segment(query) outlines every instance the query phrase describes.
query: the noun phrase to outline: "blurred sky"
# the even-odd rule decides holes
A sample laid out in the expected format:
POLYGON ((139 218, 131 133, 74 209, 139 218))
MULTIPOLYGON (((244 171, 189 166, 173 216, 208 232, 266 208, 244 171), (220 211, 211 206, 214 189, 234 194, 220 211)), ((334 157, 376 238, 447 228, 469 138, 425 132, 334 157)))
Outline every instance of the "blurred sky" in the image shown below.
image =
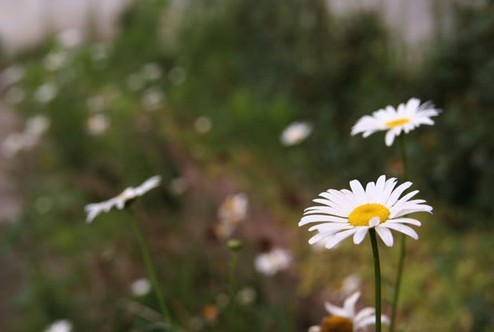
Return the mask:
MULTIPOLYGON (((22 50, 41 43, 50 33, 58 33, 69 29, 83 32, 89 17, 93 14, 97 32, 101 38, 107 38, 115 33, 118 15, 132 0, 0 0, 0 40, 6 50, 7 54, 14 54, 22 50)), ((380 13, 387 23, 392 29, 392 33, 403 39, 411 50, 421 49, 430 39, 437 29, 447 29, 448 23, 447 14, 452 4, 459 0, 326 0, 329 8, 337 13, 346 13, 353 10, 366 9, 373 9, 380 13)))
POLYGON ((116 32, 118 15, 132 0, 0 0, 0 41, 6 54, 13 54, 41 43, 48 35, 65 31, 82 32, 82 40, 84 36, 84 32, 89 20, 89 16, 93 18, 99 38, 109 38, 116 32))

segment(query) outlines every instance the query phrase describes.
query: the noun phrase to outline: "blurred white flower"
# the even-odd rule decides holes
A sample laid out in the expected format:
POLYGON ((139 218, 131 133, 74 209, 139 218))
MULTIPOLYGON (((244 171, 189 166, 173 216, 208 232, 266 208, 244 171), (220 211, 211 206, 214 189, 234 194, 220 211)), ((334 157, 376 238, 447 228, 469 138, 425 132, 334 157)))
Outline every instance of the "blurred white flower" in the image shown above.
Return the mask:
POLYGON ((145 91, 143 96, 142 99, 142 106, 149 111, 153 111, 159 108, 163 102, 165 98, 165 96, 163 92, 156 88, 152 88, 145 91))
POLYGON ((177 85, 179 85, 185 82, 186 78, 186 72, 184 68, 180 67, 173 67, 168 74, 168 77, 172 84, 177 85))
POLYGON ((91 45, 90 51, 90 55, 93 61, 100 63, 105 62, 106 59, 107 61, 109 50, 109 45, 105 43, 98 43, 91 45))
POLYGON ((131 291, 133 295, 141 297, 147 295, 151 290, 151 285, 150 281, 146 278, 142 278, 135 280, 131 285, 131 291))
POLYGON ((8 104, 13 105, 17 104, 23 101, 25 97, 25 91, 20 87, 16 86, 12 86, 6 91, 4 96, 5 100, 8 104))
POLYGON ((396 136, 398 136, 403 132, 406 134, 421 125, 433 125, 434 121, 430 118, 438 115, 440 111, 436 109, 432 103, 428 102, 421 105, 419 99, 415 98, 411 98, 407 103, 401 103, 396 109, 391 106, 375 111, 371 116, 367 115, 358 120, 356 124, 352 128, 351 135, 362 133, 365 138, 378 131, 387 131, 385 137, 385 142, 386 146, 391 146, 396 136))
POLYGON ((59 70, 66 64, 67 56, 66 52, 60 51, 56 52, 53 52, 48 54, 45 58, 43 62, 45 69, 49 71, 55 71, 59 70))
POLYGON ((308 137, 312 131, 312 125, 306 122, 292 122, 289 126, 285 128, 281 135, 280 140, 283 145, 288 146, 294 145, 300 143, 308 137))
POLYGON ((7 86, 18 83, 20 81, 24 78, 25 72, 24 68, 20 66, 16 65, 15 65, 8 67, 1 72, 0 75, 0 86, 7 86))
POLYGON ((76 29, 67 29, 58 34, 57 39, 61 46, 68 49, 74 48, 80 45, 81 45, 84 40, 83 34, 82 30, 76 29))
POLYGON ((152 81, 157 80, 161 78, 163 73, 161 67, 156 63, 148 63, 143 66, 142 72, 144 76, 148 81, 152 81))
POLYGON ((49 119, 42 115, 38 115, 31 118, 27 120, 24 131, 19 133, 14 133, 8 136, 4 141, 1 146, 1 150, 6 156, 11 157, 18 153, 19 151, 31 149, 33 147, 38 143, 42 135, 48 129, 50 124, 49 119))
POLYGON ((39 86, 34 93, 34 97, 38 102, 43 103, 47 103, 54 99, 57 96, 58 92, 58 87, 53 83, 49 82, 39 86))
POLYGON ((267 276, 272 276, 280 271, 285 270, 289 268, 292 262, 292 257, 290 253, 286 250, 281 248, 273 248, 268 252, 262 253, 258 255, 255 259, 255 266, 257 271, 267 276))
POLYGON ((181 177, 180 177, 172 180, 169 185, 169 188, 172 193, 176 195, 180 195, 182 194, 188 189, 189 185, 189 184, 185 178, 181 177))
POLYGON ((230 222, 237 223, 245 218, 247 213, 248 205, 248 199, 246 194, 242 193, 236 193, 238 194, 231 195, 226 198, 220 206, 218 210, 218 217, 220 221, 225 222, 230 222))
MULTIPOLYGON (((343 307, 339 307, 327 302, 325 304, 326 309, 330 315, 329 315, 324 318, 319 326, 313 326, 309 328, 308 332, 342 331, 355 332, 365 330, 370 325, 375 324, 375 308, 368 307, 356 312, 356 304, 360 296, 360 292, 354 292, 352 295, 345 299, 343 307)), ((389 318, 382 314, 381 321, 386 324, 389 324, 389 318)))
POLYGON ((358 290, 359 289, 360 289, 362 279, 358 275, 354 274, 351 274, 345 278, 344 279, 342 283, 341 292, 344 297, 346 297, 352 294, 358 290))
POLYGON ((86 220, 89 224, 94 220, 96 216, 103 212, 109 212, 112 208, 123 209, 126 205, 126 203, 138 197, 143 195, 147 192, 159 186, 161 181, 161 176, 157 175, 148 179, 138 187, 129 187, 125 189, 122 193, 117 196, 106 201, 101 202, 97 203, 92 203, 85 206, 85 210, 87 214, 86 220))
POLYGON ((228 196, 223 202, 218 209, 218 216, 219 222, 214 226, 214 230, 215 234, 218 238, 226 239, 230 237, 233 233, 240 222, 246 218, 248 206, 248 201, 247 196, 243 193, 239 193, 232 195, 228 196))
POLYGON ((108 128, 110 123, 109 120, 106 115, 102 114, 95 114, 93 115, 92 115, 87 119, 86 126, 88 133, 94 136, 100 135, 104 133, 108 128))
POLYGON ((212 127, 212 123, 210 119, 209 118, 204 116, 199 116, 194 122, 194 126, 195 130, 199 133, 204 134, 210 131, 212 127))
POLYGON ((237 294, 237 301, 242 305, 247 305, 251 304, 255 301, 257 297, 257 293, 255 289, 251 287, 247 287, 239 290, 237 294))
POLYGON ((58 320, 54 322, 45 329, 44 332, 71 332, 73 328, 73 325, 70 320, 64 319, 60 320, 58 320))

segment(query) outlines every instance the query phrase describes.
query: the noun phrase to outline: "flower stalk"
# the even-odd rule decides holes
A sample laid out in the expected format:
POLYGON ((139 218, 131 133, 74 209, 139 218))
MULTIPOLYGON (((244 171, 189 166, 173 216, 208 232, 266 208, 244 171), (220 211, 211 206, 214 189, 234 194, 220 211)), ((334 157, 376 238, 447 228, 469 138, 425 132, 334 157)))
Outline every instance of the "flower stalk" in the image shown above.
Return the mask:
POLYGON ((375 280, 375 332, 381 332, 382 321, 381 312, 381 276, 379 254, 377 240, 376 236, 376 232, 374 228, 370 228, 369 232, 373 255, 374 268, 375 280))
POLYGON ((165 326, 165 330, 170 330, 171 323, 170 318, 170 314, 167 307, 160 287, 158 281, 156 270, 154 265, 151 259, 150 251, 149 250, 142 231, 137 219, 133 213, 132 216, 132 224, 133 230, 137 239, 139 248, 152 284, 154 292, 158 302, 165 326))
MULTIPOLYGON (((394 332, 398 307, 402 278, 406 253, 406 236, 402 235, 400 243, 400 252, 399 257, 397 274, 395 284, 392 305, 391 318, 390 327, 390 332, 394 332)), ((400 152, 402 161, 403 169, 403 177, 405 181, 408 180, 408 163, 405 138, 405 135, 400 135, 399 140, 400 152)))

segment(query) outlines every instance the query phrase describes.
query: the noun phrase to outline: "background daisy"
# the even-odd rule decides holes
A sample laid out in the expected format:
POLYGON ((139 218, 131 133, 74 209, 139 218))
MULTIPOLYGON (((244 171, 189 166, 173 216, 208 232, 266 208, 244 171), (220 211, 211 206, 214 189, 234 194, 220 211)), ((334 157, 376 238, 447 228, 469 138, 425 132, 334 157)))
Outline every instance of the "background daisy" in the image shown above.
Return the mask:
MULTIPOLYGON (((356 304, 360 296, 360 292, 356 292, 346 298, 344 302, 343 307, 339 307, 327 302, 325 304, 326 309, 330 315, 326 316, 322 321, 320 325, 310 327, 308 332, 343 331, 351 332, 354 331, 360 331, 375 322, 375 308, 368 307, 356 312, 356 304)), ((388 317, 382 315, 380 320, 384 323, 389 323, 388 317)))
POLYGON ((402 132, 407 133, 421 125, 433 125, 434 121, 430 118, 439 114, 439 110, 435 109, 433 104, 428 102, 421 105, 419 99, 415 98, 411 98, 407 103, 401 103, 396 109, 391 106, 375 111, 371 116, 367 115, 358 120, 356 124, 352 128, 351 135, 362 133, 364 138, 378 131, 387 131, 385 138, 385 143, 388 147, 392 145, 396 136, 399 136, 402 132))

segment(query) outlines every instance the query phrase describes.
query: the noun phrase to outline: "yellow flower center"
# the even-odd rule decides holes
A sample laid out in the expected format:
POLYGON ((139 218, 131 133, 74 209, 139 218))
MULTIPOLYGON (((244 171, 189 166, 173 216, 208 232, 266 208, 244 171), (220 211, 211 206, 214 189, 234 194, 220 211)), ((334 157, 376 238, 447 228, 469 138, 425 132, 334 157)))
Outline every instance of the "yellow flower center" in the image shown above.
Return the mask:
POLYGON ((354 226, 369 226, 369 222, 372 218, 379 217, 380 223, 384 222, 389 218, 390 212, 388 208, 383 205, 374 203, 370 203, 362 205, 355 208, 350 214, 348 218, 349 222, 354 226))
POLYGON ((387 122, 385 124, 386 127, 391 128, 402 126, 410 122, 410 119, 408 118, 400 118, 402 119, 398 119, 387 122))
POLYGON ((320 332, 353 332, 353 321, 348 318, 337 316, 326 316, 321 323, 320 328, 320 332))

